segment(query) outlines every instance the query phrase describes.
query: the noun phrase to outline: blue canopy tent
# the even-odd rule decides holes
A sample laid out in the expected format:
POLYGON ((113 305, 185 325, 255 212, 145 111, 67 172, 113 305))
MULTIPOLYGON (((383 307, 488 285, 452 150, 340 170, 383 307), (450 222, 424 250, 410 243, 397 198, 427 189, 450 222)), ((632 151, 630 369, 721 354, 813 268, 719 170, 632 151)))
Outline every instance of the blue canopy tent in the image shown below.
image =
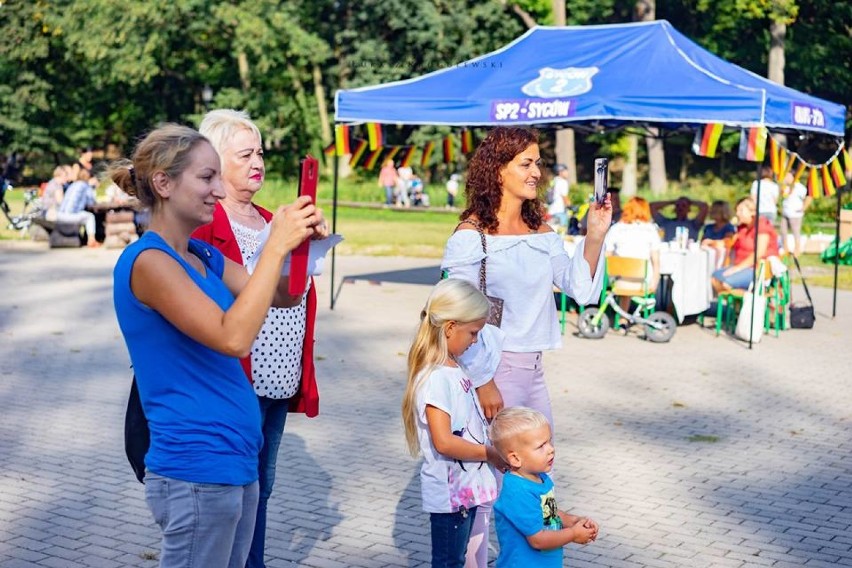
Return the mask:
MULTIPOLYGON (((778 132, 803 132, 840 137, 844 134, 845 107, 776 84, 713 55, 675 30, 666 20, 649 22, 595 26, 535 27, 498 51, 415 78, 372 86, 337 91, 335 98, 335 122, 355 124, 366 122, 462 126, 545 125, 597 130, 634 125, 659 127, 664 130, 692 129, 706 123, 720 123, 734 127, 764 126, 778 132)), ((337 183, 335 167, 333 218, 336 222, 337 183)))
POLYGON ((551 124, 616 126, 627 123, 652 123, 667 129, 713 122, 742 127, 762 125, 774 130, 809 131, 843 137, 845 108, 777 84, 716 57, 675 30, 666 20, 649 22, 599 26, 535 27, 504 48, 463 63, 415 78, 380 85, 337 91, 335 121, 352 123, 367 122, 469 126, 494 126, 502 124, 551 124))

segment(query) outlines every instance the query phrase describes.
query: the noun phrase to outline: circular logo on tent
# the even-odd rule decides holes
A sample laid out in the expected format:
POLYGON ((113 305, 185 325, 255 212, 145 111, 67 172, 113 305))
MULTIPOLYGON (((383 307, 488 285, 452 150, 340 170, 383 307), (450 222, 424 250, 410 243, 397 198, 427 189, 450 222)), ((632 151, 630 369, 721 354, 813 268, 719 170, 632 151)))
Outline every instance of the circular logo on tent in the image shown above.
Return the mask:
POLYGON ((597 67, 581 68, 570 67, 563 69, 556 69, 547 67, 539 70, 539 77, 529 82, 522 87, 523 93, 533 97, 548 98, 574 96, 586 93, 592 89, 591 78, 600 71, 597 67))

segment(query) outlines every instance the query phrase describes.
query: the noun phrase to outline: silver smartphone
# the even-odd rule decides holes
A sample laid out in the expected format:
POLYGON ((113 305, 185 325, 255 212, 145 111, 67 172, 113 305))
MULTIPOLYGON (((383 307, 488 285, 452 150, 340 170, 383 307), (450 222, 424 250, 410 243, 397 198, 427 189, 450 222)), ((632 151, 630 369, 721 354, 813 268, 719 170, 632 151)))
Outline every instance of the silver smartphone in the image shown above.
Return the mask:
POLYGON ((596 158, 594 164, 594 198, 597 203, 603 205, 605 201, 608 188, 608 159, 604 158, 596 158))

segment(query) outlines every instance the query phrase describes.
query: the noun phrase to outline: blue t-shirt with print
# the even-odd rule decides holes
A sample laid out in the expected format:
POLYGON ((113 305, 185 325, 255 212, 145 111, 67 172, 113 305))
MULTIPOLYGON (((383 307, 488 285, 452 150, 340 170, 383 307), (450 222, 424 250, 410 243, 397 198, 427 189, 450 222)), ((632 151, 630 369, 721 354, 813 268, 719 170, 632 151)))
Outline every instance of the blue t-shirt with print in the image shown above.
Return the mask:
POLYGON ((494 507, 496 530, 500 546, 500 551, 497 561, 497 568, 533 568, 562 567, 563 547, 548 550, 536 550, 528 543, 527 538, 543 530, 559 530, 563 528, 556 502, 553 481, 545 474, 540 474, 541 483, 535 482, 514 474, 506 474, 503 479, 503 486, 494 507))

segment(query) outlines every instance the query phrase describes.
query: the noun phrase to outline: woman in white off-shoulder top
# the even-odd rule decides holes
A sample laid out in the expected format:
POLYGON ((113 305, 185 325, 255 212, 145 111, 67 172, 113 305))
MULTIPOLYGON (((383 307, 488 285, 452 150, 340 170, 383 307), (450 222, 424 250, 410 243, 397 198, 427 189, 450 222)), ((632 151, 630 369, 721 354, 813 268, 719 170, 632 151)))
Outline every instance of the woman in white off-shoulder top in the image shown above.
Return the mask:
MULTIPOLYGON (((538 192, 541 176, 541 164, 537 130, 518 127, 499 127, 492 130, 479 146, 470 162, 465 190, 467 207, 460 217, 461 223, 446 245, 442 266, 450 278, 462 278, 479 286, 481 261, 486 258, 486 294, 504 299, 501 329, 505 335, 499 364, 493 378, 478 381, 477 392, 483 409, 489 421, 503 406, 528 406, 540 411, 553 423, 550 401, 542 369, 542 351, 560 348, 562 343, 553 293, 554 284, 583 305, 599 296, 604 272, 603 242, 611 222, 612 210, 609 195, 604 205, 590 205, 587 235, 578 245, 572 259, 564 250, 562 238, 543 221, 544 211, 538 192), (487 252, 483 253, 480 229, 484 232, 487 252)), ((477 545, 472 538, 469 559, 477 545)))

